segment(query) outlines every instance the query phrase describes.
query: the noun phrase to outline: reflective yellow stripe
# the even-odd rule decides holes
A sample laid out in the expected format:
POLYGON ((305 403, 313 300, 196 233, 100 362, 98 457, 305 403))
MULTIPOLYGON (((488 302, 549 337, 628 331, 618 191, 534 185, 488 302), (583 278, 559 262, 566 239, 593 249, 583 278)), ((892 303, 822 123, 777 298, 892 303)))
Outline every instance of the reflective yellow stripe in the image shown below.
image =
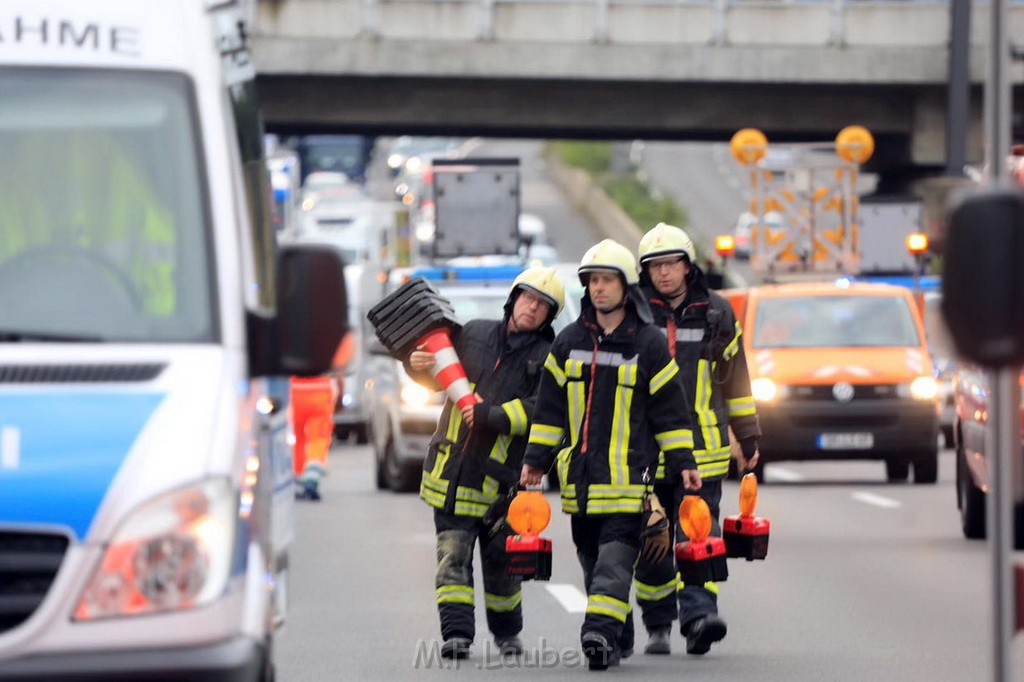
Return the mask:
POLYGON ((522 592, 520 591, 512 595, 508 596, 497 595, 485 592, 485 609, 497 612, 507 612, 515 610, 522 603, 522 592))
POLYGON ((723 351, 722 357, 727 361, 737 354, 739 350, 739 342, 741 334, 741 329, 738 321, 736 321, 734 326, 735 330, 733 338, 723 351))
POLYGON ((447 585, 436 588, 436 600, 438 604, 445 603, 460 603, 473 605, 474 601, 474 594, 473 587, 461 585, 447 585))
POLYGON ((721 436, 717 427, 717 418, 714 412, 710 407, 710 402, 712 391, 712 374, 715 365, 702 359, 698 361, 697 383, 694 410, 698 418, 705 447, 709 450, 715 450, 722 447, 721 436))
MULTIPOLYGON (((488 477, 485 482, 485 491, 480 491, 467 486, 459 486, 456 491, 455 513, 460 515, 476 517, 482 517, 491 504, 497 499, 498 485, 494 480, 488 477)), ((424 472, 421 479, 420 496, 426 503, 436 508, 444 508, 446 501, 449 481, 436 477, 430 472, 424 472)))
POLYGON ((670 360, 670 362, 663 368, 651 379, 649 387, 650 395, 654 395, 662 388, 678 373, 679 369, 678 365, 674 360, 670 360))
POLYGON ((727 400, 728 410, 730 417, 748 416, 756 414, 756 407, 752 396, 746 396, 727 400))
POLYGON ((585 386, 583 381, 570 381, 566 389, 567 396, 568 421, 570 436, 570 446, 575 446, 580 440, 585 408, 585 386))
POLYGON ((538 423, 534 423, 531 429, 529 439, 529 444, 538 444, 550 446, 556 446, 561 442, 564 435, 564 429, 561 427, 538 423))
POLYGON ((629 615, 630 607, 628 603, 605 595, 589 595, 586 613, 606 615, 624 623, 629 615))
POLYGON ((655 438, 659 446, 662 451, 685 448, 692 449, 694 444, 692 431, 689 429, 679 429, 664 432, 656 433, 655 438))
MULTIPOLYGON (((715 594, 719 594, 719 588, 716 582, 708 581, 703 584, 703 588, 715 594)), ((685 588, 685 583, 681 579, 681 578, 677 572, 678 587, 677 590, 681 590, 685 588)))
POLYGON ((511 435, 521 435, 526 433, 529 425, 529 420, 524 407, 520 399, 516 399, 502 404, 502 408, 508 417, 511 425, 510 432, 511 435))
POLYGON ((445 436, 449 444, 441 444, 438 448, 438 452, 433 466, 430 472, 435 476, 440 477, 450 455, 451 443, 456 443, 462 422, 462 412, 453 406, 449 413, 449 418, 445 436))
POLYGON ((727 461, 731 455, 731 448, 727 445, 713 451, 709 450, 694 450, 693 453, 698 465, 712 463, 722 461, 727 461))
POLYGON ((724 462, 706 465, 698 465, 698 471, 703 478, 710 478, 727 475, 729 468, 728 460, 724 461, 724 462))
POLYGON ((547 357, 544 365, 560 387, 565 385, 566 381, 566 376, 564 371, 559 367, 555 356, 550 352, 547 357))
POLYGON ((616 389, 608 456, 611 485, 622 485, 628 483, 628 470, 626 462, 630 438, 630 413, 636 374, 636 364, 627 364, 619 367, 618 372, 619 382, 616 389))
POLYGON ((588 499, 586 510, 588 515, 592 514, 596 515, 603 514, 626 513, 626 514, 642 512, 642 498, 624 498, 606 499, 588 499))
POLYGON ((591 484, 588 489, 588 495, 590 499, 605 499, 617 497, 642 497, 645 490, 645 485, 641 484, 619 486, 606 484, 591 484))
POLYGON ((584 364, 581 360, 566 359, 565 368, 567 379, 581 379, 583 375, 583 368, 584 364))
POLYGON ((657 586, 644 583, 634 579, 634 584, 636 588, 636 595, 638 600, 655 601, 674 595, 677 589, 678 579, 672 579, 671 581, 657 586))
MULTIPOLYGON (((504 464, 507 459, 509 447, 513 436, 509 434, 500 434, 497 437, 490 453, 489 458, 499 463, 504 464)), ((494 477, 486 475, 482 486, 482 490, 485 495, 497 499, 499 483, 494 477)))
POLYGON ((425 483, 421 483, 420 496, 427 504, 440 509, 445 506, 445 496, 427 488, 425 483))

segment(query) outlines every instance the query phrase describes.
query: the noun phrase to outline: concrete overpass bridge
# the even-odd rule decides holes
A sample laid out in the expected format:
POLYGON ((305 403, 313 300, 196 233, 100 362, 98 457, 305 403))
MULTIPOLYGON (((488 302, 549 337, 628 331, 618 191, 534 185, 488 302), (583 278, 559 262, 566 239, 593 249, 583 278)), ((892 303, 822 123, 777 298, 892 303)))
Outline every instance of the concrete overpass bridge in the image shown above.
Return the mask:
MULTIPOLYGON (((879 141, 873 170, 901 174, 944 165, 950 9, 947 1, 925 0, 254 0, 251 6, 255 58, 268 128, 283 132, 337 130, 378 133, 408 132, 521 136, 725 140, 741 126, 764 129, 770 140, 829 140, 844 126, 855 122, 869 127, 879 141)), ((970 70, 972 86, 968 159, 981 158, 981 83, 984 76, 987 5, 973 9, 970 70)), ((1009 35, 1024 35, 1024 5, 1011 4, 1009 35)), ((1019 86, 1024 75, 1016 68, 1013 81, 1019 86)))

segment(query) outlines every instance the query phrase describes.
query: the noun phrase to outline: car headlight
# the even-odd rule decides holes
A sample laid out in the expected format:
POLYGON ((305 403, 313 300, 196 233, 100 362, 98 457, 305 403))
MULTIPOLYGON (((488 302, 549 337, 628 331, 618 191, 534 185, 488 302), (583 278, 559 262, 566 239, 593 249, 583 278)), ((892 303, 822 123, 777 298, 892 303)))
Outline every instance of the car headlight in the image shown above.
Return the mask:
POLYGON ((427 242, 433 239, 435 232, 435 223, 427 221, 418 222, 415 228, 415 235, 417 240, 421 242, 427 242))
POLYGON ((403 164, 405 160, 403 155, 397 153, 393 153, 388 157, 387 162, 388 167, 392 169, 396 169, 400 168, 403 164))
POLYGON ((772 379, 765 377, 759 377, 751 381, 751 393, 755 401, 760 402, 770 402, 779 398, 785 397, 788 391, 786 386, 779 386, 772 379))
POLYGON ((405 405, 410 407, 419 408, 427 406, 431 400, 433 392, 417 383, 411 380, 404 383, 401 389, 400 394, 401 400, 405 405))
POLYGON ((77 621, 190 609, 209 603, 223 593, 228 579, 233 543, 237 502, 227 480, 213 480, 156 497, 135 510, 121 526, 106 549, 99 567, 89 581, 79 600, 74 616, 77 621))
POLYGON ((908 384, 900 384, 898 387, 898 395, 904 398, 911 398, 917 400, 934 400, 938 395, 939 390, 938 384, 934 378, 930 376, 919 376, 908 384))

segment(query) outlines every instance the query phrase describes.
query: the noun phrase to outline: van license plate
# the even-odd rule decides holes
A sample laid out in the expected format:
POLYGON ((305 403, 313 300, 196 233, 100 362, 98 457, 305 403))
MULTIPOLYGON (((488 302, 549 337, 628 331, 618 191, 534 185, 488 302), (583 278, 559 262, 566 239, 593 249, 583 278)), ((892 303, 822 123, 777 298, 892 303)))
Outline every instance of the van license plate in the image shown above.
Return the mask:
POLYGON ((818 436, 818 447, 825 450, 848 449, 869 449, 873 448, 873 433, 823 433, 818 436))

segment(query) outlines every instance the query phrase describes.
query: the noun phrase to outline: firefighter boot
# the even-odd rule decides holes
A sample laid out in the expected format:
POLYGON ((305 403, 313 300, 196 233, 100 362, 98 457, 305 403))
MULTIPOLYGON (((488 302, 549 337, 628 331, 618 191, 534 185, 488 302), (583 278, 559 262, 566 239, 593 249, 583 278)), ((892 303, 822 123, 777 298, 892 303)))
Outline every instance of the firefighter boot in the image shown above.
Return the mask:
POLYGON ((727 630, 726 622, 714 614, 710 614, 690 622, 685 634, 687 642, 687 654, 702 655, 709 651, 712 644, 721 640, 725 637, 727 630))
POLYGON ((520 638, 514 635, 503 637, 495 637, 495 643, 501 656, 520 656, 523 652, 523 644, 520 638))
POLYGON ((441 651, 441 657, 447 659, 464 659, 469 657, 472 640, 464 637, 455 636, 446 640, 442 646, 441 651))
POLYGON ((612 664, 613 648, 611 644, 603 634, 591 631, 582 634, 581 643, 583 652, 588 661, 588 666, 590 670, 605 670, 612 664))
POLYGON ((671 635, 671 627, 667 627, 654 630, 650 632, 648 640, 644 650, 644 654, 655 655, 667 655, 671 653, 671 647, 670 643, 671 635))

